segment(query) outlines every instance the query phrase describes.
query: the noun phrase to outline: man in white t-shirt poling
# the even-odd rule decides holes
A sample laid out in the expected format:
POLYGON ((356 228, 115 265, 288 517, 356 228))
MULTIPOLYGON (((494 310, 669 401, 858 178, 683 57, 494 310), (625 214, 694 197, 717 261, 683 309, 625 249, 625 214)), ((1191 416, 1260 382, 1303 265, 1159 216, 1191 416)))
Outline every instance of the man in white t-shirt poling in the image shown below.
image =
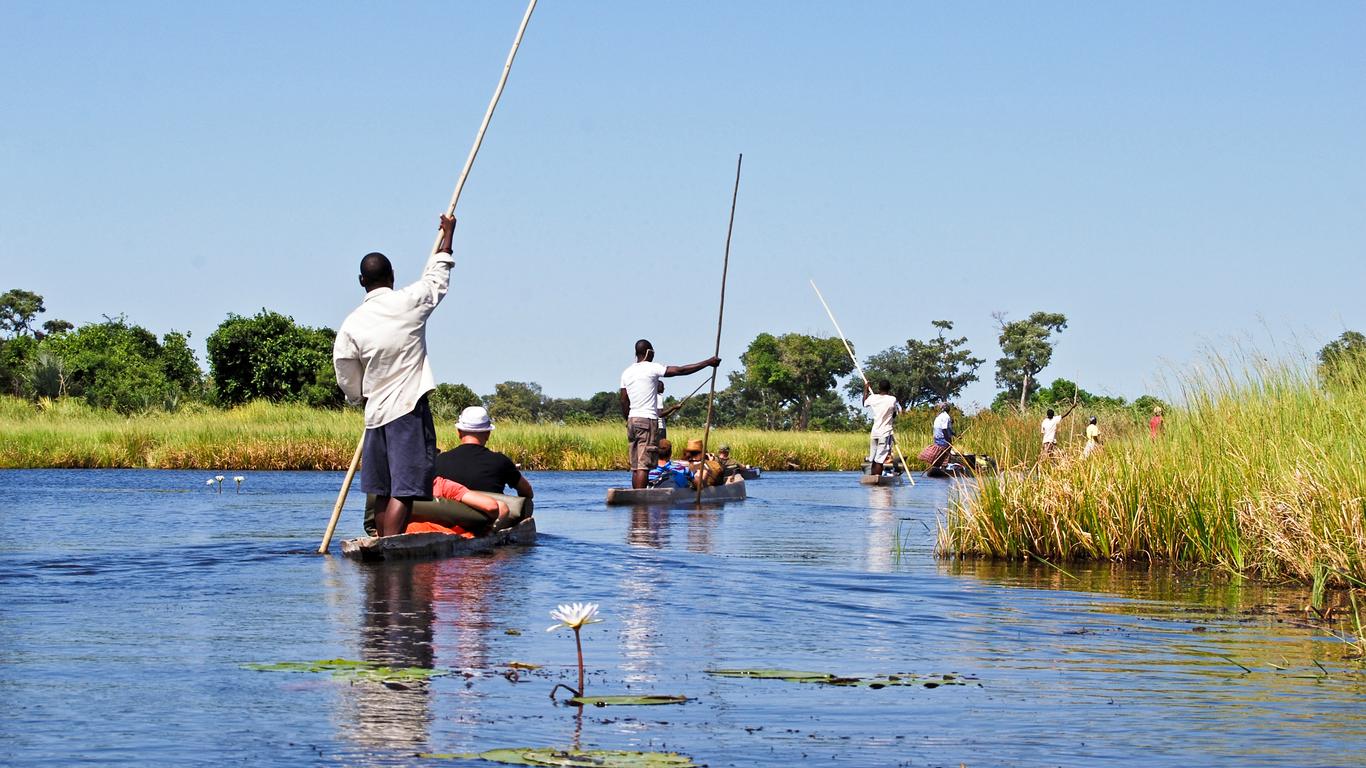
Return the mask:
POLYGON ((693 364, 680 366, 666 366, 654 362, 654 348, 648 340, 642 339, 635 343, 636 362, 623 371, 620 382, 619 399, 623 417, 627 420, 633 488, 647 488, 648 471, 657 464, 657 431, 659 423, 659 386, 661 378, 688 375, 707 367, 717 367, 721 359, 715 356, 693 364))
POLYGON ((878 393, 874 394, 869 384, 865 380, 864 406, 872 411, 873 424, 870 434, 870 447, 869 451, 870 473, 875 476, 882 475, 884 464, 890 463, 895 439, 894 434, 895 417, 901 410, 896 398, 892 395, 890 382, 884 379, 878 382, 878 393))

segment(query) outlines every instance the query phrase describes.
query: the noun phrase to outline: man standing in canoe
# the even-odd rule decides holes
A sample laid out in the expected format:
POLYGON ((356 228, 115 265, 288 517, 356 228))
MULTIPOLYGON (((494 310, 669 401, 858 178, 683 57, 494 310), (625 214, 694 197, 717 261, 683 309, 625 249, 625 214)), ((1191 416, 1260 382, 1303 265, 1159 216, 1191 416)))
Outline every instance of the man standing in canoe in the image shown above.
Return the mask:
POLYGON ((666 366, 653 362, 654 350, 649 340, 641 339, 635 343, 636 362, 623 371, 620 382, 619 400, 623 417, 627 420, 633 488, 647 488, 649 470, 657 464, 657 433, 660 415, 658 393, 661 378, 692 374, 706 367, 717 367, 721 359, 715 356, 693 364, 680 366, 666 366))
POLYGON ((453 260, 451 254, 455 218, 442 215, 440 224, 441 238, 428 259, 420 280, 395 291, 395 275, 389 259, 380 253, 369 253, 361 260, 359 282, 366 292, 365 301, 344 320, 335 340, 333 355, 338 384, 350 403, 365 402, 365 435, 362 453, 361 482, 363 492, 375 495, 376 521, 378 536, 401 534, 408 524, 414 499, 432 494, 434 460, 437 455, 435 428, 426 395, 436 387, 426 351, 426 321, 447 292, 453 260))
POLYGON ((878 382, 878 392, 874 394, 869 384, 865 380, 864 406, 871 410, 873 423, 870 435, 870 448, 869 452, 870 474, 876 476, 881 475, 885 464, 890 462, 895 439, 894 432, 894 424, 897 413, 901 410, 897 399, 892 395, 890 382, 884 379, 878 382))

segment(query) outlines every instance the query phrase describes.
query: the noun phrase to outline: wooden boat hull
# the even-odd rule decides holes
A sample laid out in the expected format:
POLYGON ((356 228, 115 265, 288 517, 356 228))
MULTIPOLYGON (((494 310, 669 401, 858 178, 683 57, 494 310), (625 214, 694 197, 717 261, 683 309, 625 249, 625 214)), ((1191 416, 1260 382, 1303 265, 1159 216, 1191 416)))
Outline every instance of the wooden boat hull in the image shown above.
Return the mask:
POLYGON ((345 557, 366 561, 437 558, 492 551, 495 547, 514 545, 532 545, 536 542, 537 534, 535 518, 526 518, 515 526, 491 534, 469 539, 456 535, 441 533, 400 534, 386 537, 365 537, 342 541, 342 552, 345 557))
MULTIPOLYGON (((690 488, 609 488, 605 502, 609 505, 640 505, 663 506, 695 504, 697 500, 697 490, 690 488)), ((745 480, 741 477, 733 476, 722 486, 710 486, 703 489, 701 499, 703 503, 717 503, 742 500, 746 498, 745 480)))
POLYGON ((745 467, 740 470, 738 474, 742 478, 746 480, 754 480, 761 479, 762 471, 760 467, 745 467))
POLYGON ((901 474, 885 475, 880 475, 862 474, 859 478, 859 483, 863 485, 874 486, 890 486, 900 484, 902 480, 901 474))

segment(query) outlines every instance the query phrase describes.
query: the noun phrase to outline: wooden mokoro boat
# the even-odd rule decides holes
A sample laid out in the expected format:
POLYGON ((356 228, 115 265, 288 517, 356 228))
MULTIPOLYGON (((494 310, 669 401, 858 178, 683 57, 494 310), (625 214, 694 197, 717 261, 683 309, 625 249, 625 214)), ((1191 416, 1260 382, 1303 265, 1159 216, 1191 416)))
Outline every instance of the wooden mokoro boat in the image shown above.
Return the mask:
POLYGON ((888 486, 900 484, 902 481, 902 474, 893 474, 873 475, 864 473, 859 478, 859 483, 863 485, 876 486, 888 486))
MULTIPOLYGON (((609 505, 653 505, 664 506, 696 503, 698 496, 696 489, 690 488, 669 488, 660 487, 643 489, 625 488, 609 488, 605 502, 609 505)), ((739 476, 733 476, 720 486, 709 486, 703 489, 701 499, 703 503, 714 503, 742 500, 746 498, 745 480, 739 476)))
POLYGON ((955 452, 951 461, 928 468, 924 474, 928 477, 937 478, 973 476, 981 472, 989 472, 995 470, 995 463, 991 456, 972 454, 959 454, 955 452))
MULTIPOLYGON (((513 544, 535 544, 536 526, 531 514, 531 501, 517 496, 484 493, 507 503, 510 514, 517 523, 498 532, 491 532, 488 518, 481 512, 458 502, 442 499, 418 500, 413 505, 413 517, 449 525, 457 525, 477 535, 473 539, 442 533, 401 534, 387 537, 368 536, 344 541, 341 549, 345 556, 366 560, 439 557, 476 552, 483 552, 498 546, 513 544)), ((374 534, 374 495, 368 495, 366 505, 364 523, 367 532, 374 534)))
POLYGON ((762 471, 760 467, 743 467, 738 472, 739 476, 746 480, 754 480, 761 479, 762 471))
POLYGON ((535 519, 528 517, 513 527, 469 539, 456 535, 444 533, 422 533, 404 534, 382 537, 365 537, 342 541, 342 552, 344 556, 365 561, 430 558, 436 558, 491 551, 494 547, 513 545, 531 545, 535 543, 537 535, 535 519))

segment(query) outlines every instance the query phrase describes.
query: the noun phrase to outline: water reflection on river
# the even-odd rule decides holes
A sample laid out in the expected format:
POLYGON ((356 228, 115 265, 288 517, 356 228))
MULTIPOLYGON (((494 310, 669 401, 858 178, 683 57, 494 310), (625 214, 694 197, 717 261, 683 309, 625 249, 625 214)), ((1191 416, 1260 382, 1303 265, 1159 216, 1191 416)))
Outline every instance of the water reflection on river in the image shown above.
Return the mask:
MULTIPOLYGON (((608 509, 601 491, 616 475, 545 473, 536 476, 541 546, 480 557, 373 567, 300 553, 314 545, 340 476, 330 473, 250 473, 242 494, 205 491, 202 472, 0 472, 9 530, 30 529, 0 550, 0 691, 0 754, 12 765, 225 763, 407 765, 419 751, 459 752, 520 745, 680 750, 711 766, 840 762, 851 765, 1078 765, 1148 763, 1158 765, 1341 765, 1358 763, 1366 745, 1366 680, 1325 632, 1301 626, 1304 594, 1157 569, 956 563, 933 558, 935 519, 949 486, 938 480, 900 488, 862 487, 843 474, 772 475, 751 485, 752 499, 721 509, 608 509), (545 633, 556 602, 599 601, 606 621, 583 632, 591 692, 680 693, 696 698, 686 706, 575 710, 547 698, 555 682, 573 682, 574 645, 568 633, 545 633), (722 666, 786 667, 851 674, 956 672, 976 676, 982 686, 870 690, 708 677, 701 670, 722 666), (427 683, 346 682, 321 675, 251 672, 243 663, 339 658, 457 671, 427 683), (509 672, 512 660, 546 665, 540 671, 509 672)), ((343 530, 358 529, 359 510, 352 508, 343 530)))

